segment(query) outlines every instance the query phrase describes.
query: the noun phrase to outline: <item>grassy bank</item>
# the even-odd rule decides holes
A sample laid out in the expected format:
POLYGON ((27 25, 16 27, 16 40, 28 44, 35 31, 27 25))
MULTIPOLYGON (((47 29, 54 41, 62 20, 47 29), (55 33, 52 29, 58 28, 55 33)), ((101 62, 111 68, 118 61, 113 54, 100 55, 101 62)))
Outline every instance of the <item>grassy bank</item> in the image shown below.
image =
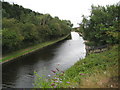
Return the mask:
POLYGON ((78 85, 77 87, 82 88, 101 88, 114 87, 118 87, 118 46, 116 46, 118 45, 114 46, 109 50, 101 53, 95 54, 96 53, 92 54, 91 54, 84 59, 77 62, 75 65, 68 69, 65 73, 66 74, 65 76, 69 78, 71 78, 75 81, 76 81, 78 85))
POLYGON ((74 65, 66 71, 65 72, 65 73, 59 70, 57 70, 54 72, 52 72, 56 74, 51 78, 53 79, 46 81, 42 82, 38 79, 36 83, 35 84, 36 87, 40 87, 53 88, 71 88, 117 88, 118 86, 118 54, 118 45, 114 45, 110 50, 100 53, 94 53, 89 55, 84 59, 80 60, 74 65), (44 86, 39 86, 42 85, 44 86))
POLYGON ((4 56, 3 58, 2 56, 2 60, 1 58, 0 62, 4 63, 14 59, 21 56, 31 53, 42 48, 53 44, 62 40, 63 40, 68 37, 68 35, 63 37, 62 37, 58 39, 54 40, 41 43, 34 46, 29 47, 24 49, 19 50, 4 56))

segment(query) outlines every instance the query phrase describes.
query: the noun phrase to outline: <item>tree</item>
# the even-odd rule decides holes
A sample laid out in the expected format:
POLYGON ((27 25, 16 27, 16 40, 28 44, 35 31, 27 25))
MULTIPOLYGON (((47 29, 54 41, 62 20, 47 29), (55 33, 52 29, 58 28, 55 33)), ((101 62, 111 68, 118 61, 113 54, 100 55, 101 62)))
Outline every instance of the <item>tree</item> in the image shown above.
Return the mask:
POLYGON ((10 4, 6 2, 2 2, 3 6, 3 10, 2 11, 4 16, 3 19, 3 42, 4 40, 2 47, 3 47, 3 51, 8 53, 18 49, 24 48, 29 46, 32 45, 43 42, 54 39, 59 38, 65 35, 69 34, 72 26, 71 22, 67 20, 61 20, 57 17, 53 18, 51 15, 47 14, 42 14, 23 7, 16 4, 10 4))
POLYGON ((10 51, 11 50, 16 50, 20 48, 21 46, 20 42, 21 44, 23 39, 24 39, 22 35, 21 35, 17 29, 18 28, 15 28, 11 30, 9 29, 3 29, 2 33, 2 37, 3 41, 2 39, 3 54, 6 52, 10 51))
POLYGON ((113 5, 109 6, 105 6, 107 7, 99 6, 92 6, 91 14, 89 18, 91 19, 84 18, 86 17, 83 17, 83 20, 81 24, 80 25, 81 32, 82 32, 85 38, 85 39, 89 40, 89 41, 94 43, 96 45, 112 44, 114 44, 118 42, 118 32, 116 32, 118 29, 118 17, 119 19, 118 15, 119 17, 118 12, 118 7, 120 6, 116 5, 113 5))

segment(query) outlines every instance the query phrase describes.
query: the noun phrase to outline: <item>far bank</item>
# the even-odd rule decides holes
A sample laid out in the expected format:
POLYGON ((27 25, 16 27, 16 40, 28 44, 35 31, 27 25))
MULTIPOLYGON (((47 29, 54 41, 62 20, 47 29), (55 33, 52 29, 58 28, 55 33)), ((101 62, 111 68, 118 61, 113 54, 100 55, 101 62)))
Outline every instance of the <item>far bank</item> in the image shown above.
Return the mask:
POLYGON ((45 42, 32 46, 27 48, 16 51, 8 54, 3 57, 2 58, 0 61, 2 64, 15 59, 22 56, 32 53, 40 49, 48 46, 63 40, 70 37, 70 34, 69 34, 65 36, 57 39, 45 42))

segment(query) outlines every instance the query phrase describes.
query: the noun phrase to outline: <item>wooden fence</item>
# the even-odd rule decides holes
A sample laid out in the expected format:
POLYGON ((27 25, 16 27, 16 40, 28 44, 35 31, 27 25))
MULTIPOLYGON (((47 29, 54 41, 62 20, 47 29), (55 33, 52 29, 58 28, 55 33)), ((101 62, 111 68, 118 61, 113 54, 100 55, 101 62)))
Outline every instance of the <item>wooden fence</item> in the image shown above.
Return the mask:
POLYGON ((86 49, 87 55, 91 53, 99 53, 105 51, 109 49, 109 46, 107 45, 104 45, 100 46, 86 46, 86 49))

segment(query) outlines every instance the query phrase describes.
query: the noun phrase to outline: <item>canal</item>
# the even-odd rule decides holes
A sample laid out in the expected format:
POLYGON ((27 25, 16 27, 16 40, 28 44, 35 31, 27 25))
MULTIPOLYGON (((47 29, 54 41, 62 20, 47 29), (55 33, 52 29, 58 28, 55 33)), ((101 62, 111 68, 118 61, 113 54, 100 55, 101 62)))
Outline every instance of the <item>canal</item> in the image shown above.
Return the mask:
POLYGON ((86 55, 85 45, 84 42, 83 38, 79 36, 79 34, 75 32, 71 32, 71 36, 72 38, 68 40, 64 40, 52 45, 39 50, 40 51, 36 51, 36 52, 26 56, 18 58, 18 59, 8 62, 2 65, 2 82, 3 88, 31 88, 35 87, 33 85, 35 78, 34 71, 38 73, 40 75, 47 75, 51 74, 51 70, 55 70, 53 69, 58 68, 61 70, 65 70, 72 66, 73 65, 79 60, 85 57, 86 55))

